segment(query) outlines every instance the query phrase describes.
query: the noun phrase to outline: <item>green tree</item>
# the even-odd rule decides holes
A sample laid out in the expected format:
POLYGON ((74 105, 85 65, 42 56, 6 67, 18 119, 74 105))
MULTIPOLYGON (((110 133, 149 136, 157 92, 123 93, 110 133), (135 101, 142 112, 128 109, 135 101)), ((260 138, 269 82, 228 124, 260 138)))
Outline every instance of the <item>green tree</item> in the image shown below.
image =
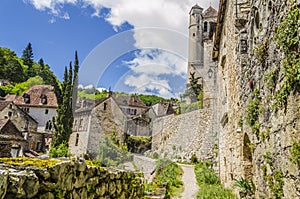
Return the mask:
POLYGON ((32 77, 36 75, 36 74, 33 68, 34 61, 33 60, 33 52, 31 43, 29 42, 27 46, 24 50, 22 56, 23 63, 27 66, 28 66, 27 73, 28 77, 32 77))
POLYGON ((8 80, 12 82, 21 82, 25 80, 24 77, 24 73, 23 68, 17 58, 15 53, 5 48, 0 48, 0 79, 3 79, 8 80))
POLYGON ((193 103, 199 100, 198 97, 201 92, 203 89, 203 85, 199 83, 198 83, 201 78, 202 77, 195 77, 195 72, 191 72, 190 75, 189 80, 189 84, 187 85, 187 89, 183 95, 185 97, 189 97, 193 103))
MULTIPOLYGON (((72 132, 72 127, 74 118, 73 117, 73 111, 72 107, 73 101, 77 102, 73 95, 74 86, 76 85, 75 81, 78 76, 78 70, 79 66, 74 67, 74 70, 70 61, 69 71, 66 66, 64 74, 64 79, 62 83, 55 81, 53 85, 56 91, 55 90, 57 97, 58 104, 57 115, 54 119, 54 126, 55 130, 54 134, 55 136, 53 142, 53 146, 54 148, 59 146, 62 144, 67 145, 70 135, 72 132)), ((77 56, 77 52, 75 55, 75 60, 77 56)), ((52 78, 54 78, 53 75, 52 78)))

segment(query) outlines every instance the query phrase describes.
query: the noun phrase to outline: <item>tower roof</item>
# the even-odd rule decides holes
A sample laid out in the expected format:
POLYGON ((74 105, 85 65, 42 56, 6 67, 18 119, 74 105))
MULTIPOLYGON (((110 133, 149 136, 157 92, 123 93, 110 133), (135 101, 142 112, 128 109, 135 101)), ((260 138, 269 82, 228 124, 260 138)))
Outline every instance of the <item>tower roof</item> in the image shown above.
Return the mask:
POLYGON ((195 5, 191 8, 191 9, 189 13, 190 15, 192 12, 192 11, 197 9, 201 10, 202 13, 203 8, 201 7, 197 4, 195 5))
POLYGON ((190 9, 204 9, 201 7, 197 4, 196 4, 190 9))
POLYGON ((219 16, 218 15, 218 11, 211 6, 209 8, 204 11, 203 16, 205 18, 211 18, 219 16))

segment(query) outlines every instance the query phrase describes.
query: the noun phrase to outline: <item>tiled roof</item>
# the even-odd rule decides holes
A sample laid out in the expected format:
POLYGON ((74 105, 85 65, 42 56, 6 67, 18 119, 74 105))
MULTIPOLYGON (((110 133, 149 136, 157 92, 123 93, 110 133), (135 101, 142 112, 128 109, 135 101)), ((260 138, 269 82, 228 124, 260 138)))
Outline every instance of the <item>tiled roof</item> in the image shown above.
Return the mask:
POLYGON ((118 105, 128 106, 139 107, 146 107, 146 106, 138 97, 130 96, 120 96, 116 98, 116 101, 118 105))
POLYGON ((0 111, 1 111, 7 107, 11 102, 9 101, 0 100, 0 111))
POLYGON ((13 140, 20 141, 25 141, 25 140, 21 133, 13 123, 8 119, 1 119, 0 122, 0 140, 5 141, 13 140))
POLYGON ((218 15, 218 11, 212 7, 211 6, 206 10, 204 11, 203 16, 205 18, 211 18, 216 17, 216 19, 218 15))
POLYGON ((190 9, 204 9, 201 7, 197 4, 195 5, 190 9))
POLYGON ((8 123, 9 119, 0 119, 0 132, 4 126, 8 123))
POLYGON ((34 85, 26 91, 20 96, 15 100, 15 104, 22 106, 26 106, 45 107, 54 107, 56 108, 58 106, 56 96, 53 87, 49 85, 34 85), (24 102, 24 96, 25 96, 28 95, 30 96, 30 101, 27 103, 24 102), (43 104, 41 98, 42 96, 46 96, 46 100, 47 102, 43 104))
POLYGON ((8 101, 14 101, 17 97, 17 95, 15 94, 9 94, 5 96, 5 100, 8 101))

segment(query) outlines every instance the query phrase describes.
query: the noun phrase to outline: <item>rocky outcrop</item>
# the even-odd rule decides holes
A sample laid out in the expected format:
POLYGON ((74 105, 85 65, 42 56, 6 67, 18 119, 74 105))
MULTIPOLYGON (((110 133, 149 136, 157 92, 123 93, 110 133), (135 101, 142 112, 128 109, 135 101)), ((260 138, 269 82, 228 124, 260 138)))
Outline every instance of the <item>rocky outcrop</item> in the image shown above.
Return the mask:
POLYGON ((0 199, 11 198, 30 198, 43 199, 66 198, 80 199, 91 198, 124 198, 122 199, 133 198, 140 199, 143 195, 143 182, 140 174, 136 173, 97 167, 95 166, 87 166, 85 161, 76 161, 65 161, 57 164, 50 168, 24 167, 20 167, 2 164, 0 166, 0 199))

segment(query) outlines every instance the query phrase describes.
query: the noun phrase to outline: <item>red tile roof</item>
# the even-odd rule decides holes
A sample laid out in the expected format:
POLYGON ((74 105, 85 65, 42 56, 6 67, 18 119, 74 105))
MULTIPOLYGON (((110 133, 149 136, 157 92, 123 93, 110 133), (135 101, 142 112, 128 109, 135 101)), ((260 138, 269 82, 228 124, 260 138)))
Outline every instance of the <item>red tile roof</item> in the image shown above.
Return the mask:
POLYGON ((218 16, 218 11, 212 7, 211 6, 206 10, 204 11, 203 16, 205 18, 213 18, 213 17, 217 18, 218 16))
POLYGON ((9 101, 0 100, 0 111, 4 110, 11 102, 9 101))
POLYGON ((58 106, 56 97, 53 86, 48 85, 34 85, 26 91, 14 101, 14 103, 20 106, 25 106, 44 107, 50 107, 57 108, 58 106), (27 93, 30 97, 30 101, 29 103, 25 103, 24 101, 24 97, 27 93), (41 96, 44 95, 45 95, 47 99, 47 103, 43 104, 41 101, 41 96))

